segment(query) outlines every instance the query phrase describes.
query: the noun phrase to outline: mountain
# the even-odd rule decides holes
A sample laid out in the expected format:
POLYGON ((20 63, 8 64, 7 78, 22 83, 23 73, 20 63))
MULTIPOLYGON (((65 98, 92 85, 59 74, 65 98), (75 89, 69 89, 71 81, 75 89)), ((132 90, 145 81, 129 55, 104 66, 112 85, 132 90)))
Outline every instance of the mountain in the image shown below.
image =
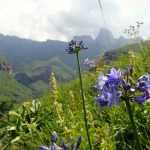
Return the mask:
MULTIPOLYGON (((42 91, 47 88, 49 81, 49 77, 52 71, 55 72, 58 83, 59 82, 72 80, 74 76, 74 73, 72 69, 66 65, 60 60, 56 57, 54 57, 46 61, 36 61, 31 64, 25 66, 25 68, 20 72, 15 74, 15 79, 19 82, 35 91, 36 95, 38 95, 42 94, 42 91), (42 83, 43 90, 39 91, 38 86, 39 88, 39 84, 41 85, 42 83)), ((40 89, 42 89, 41 87, 40 89)))
POLYGON ((112 33, 112 32, 107 29, 103 28, 102 27, 98 34, 96 38, 94 40, 92 37, 88 36, 74 36, 73 40, 81 40, 86 41, 84 42, 88 45, 89 51, 84 55, 88 55, 93 57, 93 56, 101 54, 99 53, 101 52, 108 51, 110 50, 119 48, 125 45, 140 42, 138 41, 133 40, 129 39, 126 39, 126 38, 122 36, 118 38, 114 38, 113 34, 112 33))
MULTIPOLYGON (((64 51, 67 46, 67 42, 65 42, 54 40, 49 40, 42 42, 35 41, 27 39, 23 39, 15 36, 7 36, 0 34, 0 55, 2 55, 6 56, 9 61, 10 62, 15 66, 13 67, 18 69, 18 68, 23 66, 24 64, 28 64, 36 60, 46 60, 50 58, 56 57, 56 56, 66 64, 72 66, 72 59, 65 59, 68 57, 64 52, 64 51)), ((85 53, 90 56, 94 56, 99 54, 101 50, 107 50, 116 48, 128 43, 130 41, 122 37, 121 39, 115 39, 112 34, 111 31, 102 28, 99 33, 95 40, 90 36, 86 35, 80 36, 73 36, 75 37, 72 39, 78 40, 82 40, 88 45, 89 49, 89 50, 85 53), (121 40, 121 45, 120 43, 121 40)))
MULTIPOLYGON (((35 41, 27 39, 23 39, 15 36, 8 36, 0 34, 0 56, 5 56, 8 61, 11 65, 15 74, 15 79, 16 77, 17 81, 26 85, 29 84, 33 84, 38 81, 47 82, 48 82, 48 77, 50 72, 47 72, 48 69, 51 68, 51 71, 55 72, 56 76, 59 81, 65 80, 69 80, 73 78, 74 78, 74 73, 76 70, 76 66, 75 59, 73 55, 69 55, 64 52, 66 48, 68 43, 66 42, 54 40, 48 40, 43 42, 35 41)), ((108 50, 118 48, 126 44, 131 43, 131 41, 123 37, 116 39, 114 38, 112 32, 107 29, 102 28, 95 39, 88 35, 78 36, 74 36, 73 39, 76 40, 83 40, 88 47, 87 51, 81 53, 81 64, 86 57, 93 58, 97 56, 101 53, 108 50)))
POLYGON ((91 36, 87 35, 84 35, 80 36, 75 36, 74 35, 73 40, 76 40, 81 41, 82 40, 86 43, 91 44, 94 40, 91 36))
POLYGON ((118 39, 114 39, 113 35, 109 30, 102 28, 104 29, 101 29, 98 35, 95 40, 95 43, 99 44, 98 45, 98 47, 104 48, 106 50, 114 48, 115 43, 117 40, 118 39))

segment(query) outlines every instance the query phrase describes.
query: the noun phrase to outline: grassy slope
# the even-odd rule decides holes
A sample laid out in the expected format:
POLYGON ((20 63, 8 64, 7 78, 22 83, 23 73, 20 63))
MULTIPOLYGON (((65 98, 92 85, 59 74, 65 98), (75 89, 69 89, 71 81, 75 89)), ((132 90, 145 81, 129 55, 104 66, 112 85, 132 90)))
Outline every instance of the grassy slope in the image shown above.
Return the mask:
POLYGON ((33 94, 37 96, 40 96, 46 92, 47 92, 48 88, 48 81, 46 84, 46 82, 42 80, 42 76, 50 76, 50 73, 51 71, 54 72, 59 82, 66 81, 70 80, 74 78, 74 70, 67 65, 62 62, 59 58, 55 57, 52 58, 47 60, 43 60, 35 61, 28 65, 25 65, 20 72, 24 72, 26 74, 30 77, 34 79, 37 76, 41 76, 41 79, 38 80, 34 82, 27 86, 33 90, 33 94), (47 69, 51 69, 50 70, 48 75, 47 69))
POLYGON ((55 74, 59 76, 60 75, 62 75, 62 78, 67 78, 65 77, 71 78, 73 74, 73 70, 62 62, 59 58, 55 57, 54 58, 47 60, 43 61, 45 60, 41 61, 34 61, 32 64, 28 65, 25 66, 24 71, 30 76, 37 75, 43 72, 45 67, 51 67, 53 72, 55 72, 55 74))
MULTIPOLYGON (((41 144, 49 145, 49 137, 52 131, 57 131, 61 137, 65 138, 65 142, 70 143, 75 140, 74 138, 82 134, 83 139, 81 147, 82 150, 88 149, 87 141, 85 136, 83 119, 82 108, 80 97, 80 92, 79 88, 78 79, 67 83, 60 86, 57 92, 58 100, 58 104, 62 104, 62 110, 61 107, 54 107, 58 109, 60 116, 65 120, 61 123, 56 114, 55 108, 53 110, 54 102, 53 95, 48 94, 38 99, 37 105, 35 110, 35 103, 31 104, 31 101, 28 105, 27 103, 17 109, 12 113, 10 113, 10 119, 8 123, 7 117, 2 118, 1 130, 0 134, 2 145, 1 143, 1 147, 7 149, 38 149, 38 146, 41 144), (17 123, 16 120, 21 120, 17 123)), ((121 103, 120 105, 110 108, 106 108, 100 109, 96 104, 94 98, 96 94, 92 89, 93 85, 95 85, 99 72, 103 71, 105 72, 113 66, 117 67, 126 68, 129 63, 129 56, 127 53, 122 55, 116 60, 111 62, 111 65, 103 66, 99 66, 98 71, 96 72, 88 72, 84 74, 84 86, 87 109, 88 109, 88 118, 90 127, 91 139, 93 144, 94 150, 104 149, 105 150, 109 149, 114 150, 128 150, 131 146, 135 147, 134 140, 131 125, 125 110, 124 103, 121 103)), ((140 136, 140 139, 143 145, 144 149, 150 149, 150 143, 148 140, 150 137, 150 104, 146 103, 145 105, 141 106, 137 104, 132 104, 134 109, 135 113, 136 124, 138 128, 140 136)), ((146 72, 150 72, 149 63, 149 59, 150 48, 145 44, 140 52, 135 53, 134 64, 134 73, 133 78, 136 79, 141 75, 146 72)))
MULTIPOLYGON (((6 103, 10 103, 8 105, 12 106, 10 105, 13 103, 19 102, 18 103, 29 98, 32 98, 32 94, 31 90, 19 83, 10 75, 9 74, 2 71, 0 71, 0 104, 2 108, 2 105, 5 112, 5 108, 4 107, 8 104, 6 103)), ((7 111, 7 108, 6 109, 7 111)), ((1 111, 2 113, 2 110, 1 111)))

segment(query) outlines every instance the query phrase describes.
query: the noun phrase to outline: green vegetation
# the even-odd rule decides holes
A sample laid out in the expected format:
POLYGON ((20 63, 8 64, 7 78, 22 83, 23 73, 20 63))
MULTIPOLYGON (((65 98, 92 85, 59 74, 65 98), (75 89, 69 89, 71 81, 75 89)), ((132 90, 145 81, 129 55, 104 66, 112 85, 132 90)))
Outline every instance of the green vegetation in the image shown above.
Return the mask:
POLYGON ((25 66, 23 69, 24 72, 31 77, 34 76, 42 74, 45 70, 49 68, 51 72, 52 70, 58 78, 58 80, 69 80, 73 78, 74 74, 73 69, 65 64, 57 57, 54 57, 50 59, 43 61, 45 60, 38 61, 34 61, 32 64, 26 65, 25 66))
MULTIPOLYGON (((49 146, 50 139, 50 135, 54 130, 59 134, 60 138, 65 140, 65 143, 69 143, 70 146, 80 134, 83 138, 81 149, 85 150, 89 149, 84 127, 82 105, 80 95, 79 81, 78 79, 71 81, 68 83, 64 83, 58 86, 54 74, 50 79, 50 85, 49 92, 41 97, 31 101, 25 102, 10 111, 4 116, 0 118, 0 149, 7 150, 18 150, 22 149, 29 150, 36 150, 42 144, 49 146)), ((106 72, 111 66, 124 69, 129 65, 129 63, 133 65, 134 70, 133 75, 133 83, 140 76, 150 71, 149 61, 150 63, 150 42, 148 41, 139 45, 129 46, 118 50, 116 54, 118 56, 113 60, 109 61, 109 64, 101 65, 101 62, 98 66, 96 72, 84 72, 83 77, 83 88, 85 92, 86 110, 87 108, 88 121, 90 128, 91 141, 94 150, 125 150, 136 149, 136 144, 131 124, 126 111, 124 103, 110 108, 100 108, 95 101, 96 92, 92 89, 100 72, 106 72)), ((134 111, 134 116, 136 123, 140 140, 144 149, 149 150, 150 148, 150 103, 148 102, 143 105, 132 103, 132 107, 134 111)), ((1 73, 0 82, 0 86, 6 80, 10 84, 9 89, 3 86, 0 87, 1 88, 0 92, 10 94, 15 89, 19 97, 23 91, 29 91, 19 84, 20 88, 17 88, 16 84, 19 85, 12 79, 8 80, 4 79, 4 73, 1 73)), ((104 56, 99 62, 106 61, 104 56)), ((30 94, 24 92, 24 96, 30 94)), ((5 77, 10 78, 5 75, 5 77)))
POLYGON ((31 89, 28 88, 17 82, 12 76, 13 75, 8 74, 7 72, 1 71, 0 72, 0 109, 1 107, 0 112, 1 116, 5 111, 7 112, 11 107, 12 109, 13 104, 15 103, 19 103, 27 99, 28 98, 32 98, 32 93, 31 89))

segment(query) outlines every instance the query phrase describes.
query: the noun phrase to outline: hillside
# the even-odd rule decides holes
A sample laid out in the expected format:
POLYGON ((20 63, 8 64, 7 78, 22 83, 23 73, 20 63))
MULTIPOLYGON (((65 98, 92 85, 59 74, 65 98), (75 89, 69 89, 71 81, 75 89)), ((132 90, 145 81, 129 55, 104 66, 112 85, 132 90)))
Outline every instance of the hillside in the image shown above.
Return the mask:
MULTIPOLYGON (((31 97, 31 95, 36 96, 40 96, 45 93, 47 93, 49 86, 49 79, 51 72, 54 72, 57 80, 60 84, 63 81, 67 82, 76 78, 76 71, 73 67, 69 67, 69 65, 67 65, 57 56, 46 60, 34 60, 30 63, 29 64, 27 63, 20 68, 16 71, 13 66, 13 75, 7 75, 8 71, 7 73, 2 72, 0 77, 1 83, 2 81, 4 82, 0 84, 3 86, 4 84, 8 85, 3 89, 1 89, 1 99, 2 103, 8 100, 15 103, 21 102, 31 97), (8 84, 4 83, 5 80, 6 82, 10 84, 8 84)), ((133 49, 135 51, 139 51, 140 47, 138 44, 132 44, 134 45, 124 46, 121 48, 112 50, 104 53, 104 60, 106 64, 110 64, 111 62, 112 61, 116 59, 121 55, 127 54, 129 49, 133 49)), ((76 66, 75 57, 67 54, 66 55, 64 51, 63 52, 65 55, 66 59, 71 59, 74 66, 76 66)), ((91 51, 89 50, 88 50, 81 53, 81 60, 83 57, 83 55, 87 55, 88 51, 91 51)), ((1 62, 10 62, 6 60, 6 58, 1 56, 1 62)), ((87 41, 91 40, 86 37, 84 37, 87 41)), ((145 46, 148 45, 145 42, 145 46)), ((76 37, 74 38, 78 38, 80 37, 76 37)), ((81 63, 82 65, 82 60, 81 63)))
MULTIPOLYGON (((72 60, 72 56, 68 57, 64 52, 66 48, 67 44, 67 42, 49 40, 42 42, 35 41, 27 39, 23 39, 13 36, 7 36, 0 34, 0 55, 2 55, 6 57, 11 64, 13 64, 15 70, 17 71, 23 67, 24 67, 24 65, 32 63, 34 61, 44 60, 48 60, 54 57, 56 57, 62 61, 65 64, 71 67, 75 67, 72 60)), ((132 43, 132 41, 124 38, 122 36, 121 40, 122 38, 121 42, 119 37, 119 39, 115 39, 110 31, 106 29, 101 29, 96 39, 91 38, 91 37, 86 35, 84 36, 76 36, 72 39, 78 40, 82 39, 87 44, 89 49, 86 54, 83 55, 84 58, 88 56, 89 57, 94 57, 98 55, 105 50, 108 50, 120 47, 121 46, 125 45, 128 43, 132 43), (110 43, 108 44, 107 40, 108 41, 109 39, 110 43)))
MULTIPOLYGON (((59 134, 60 139, 64 139, 66 144, 67 142, 69 146, 73 143, 80 134, 83 140, 82 139, 81 149, 89 149, 86 138, 84 126, 82 108, 82 104, 80 96, 80 91, 79 82, 76 78, 76 80, 61 84, 58 88, 54 76, 50 78, 52 84, 49 93, 35 100, 28 102, 24 103, 17 108, 9 112, 5 117, 1 118, 2 122, 0 126, 1 130, 0 134, 1 142, 1 148, 9 149, 37 149, 42 144, 48 146, 50 142, 50 138, 49 137, 52 132, 55 131, 59 134)), ((119 50, 116 58, 111 60, 111 63, 102 65, 98 63, 97 67, 96 72, 85 72, 83 75, 83 79, 86 103, 87 112, 91 137, 92 145, 95 150, 105 149, 118 150, 123 150, 136 149, 136 141, 134 138, 134 132, 127 113, 125 105, 123 101, 119 104, 111 107, 105 107, 103 108, 98 105, 95 100, 96 92, 93 88, 95 86, 98 77, 100 73, 106 73, 110 68, 115 67, 125 70, 132 61, 134 71, 132 75, 132 81, 133 83, 142 75, 150 71, 149 63, 150 47, 149 41, 148 41, 140 45, 140 49, 133 51, 128 47, 129 52, 123 53, 119 50)), ((148 150, 150 149, 149 135, 150 126, 149 128, 150 118, 150 103, 148 102, 142 105, 132 102, 131 106, 134 111, 134 117, 143 149, 148 150)), ((57 142, 61 144, 60 140, 57 142)))
POLYGON ((32 93, 31 89, 30 89, 16 81, 13 77, 6 72, 2 71, 0 71, 0 108, 1 106, 0 114, 6 111, 8 111, 9 107, 11 107, 16 103, 21 103, 21 102, 26 100, 30 98, 32 98, 32 93))
POLYGON ((35 95, 40 95, 44 93, 48 90, 49 78, 52 72, 55 72, 57 80, 61 83, 62 82, 66 82, 72 80, 74 77, 75 79, 75 71, 71 68, 65 64, 59 59, 56 57, 53 58, 45 61, 35 61, 31 64, 25 66, 20 72, 15 74, 15 79, 20 83, 32 89, 33 90, 35 95))
MULTIPOLYGON (((0 34, 0 56, 5 58, 9 63, 13 70, 13 74, 15 74, 15 79, 20 83, 30 88, 39 95, 43 92, 48 85, 48 81, 50 73, 54 72, 58 81, 61 82, 67 81, 76 78, 76 65, 74 56, 70 55, 69 58, 65 50, 67 46, 67 42, 49 40, 41 42, 21 38, 13 36, 7 36, 0 34), (38 88, 39 83, 41 83, 43 88, 42 92, 36 92, 38 88)), ((133 41, 122 37, 115 39, 110 31, 106 29, 102 28, 99 32, 96 38, 94 39, 90 36, 86 35, 80 36, 74 36, 74 40, 81 40, 81 39, 85 42, 88 47, 88 51, 81 53, 81 65, 84 59, 88 57, 88 58, 92 59, 98 56, 104 52, 109 50, 118 48, 124 45, 129 44, 135 42, 133 39, 133 41)))

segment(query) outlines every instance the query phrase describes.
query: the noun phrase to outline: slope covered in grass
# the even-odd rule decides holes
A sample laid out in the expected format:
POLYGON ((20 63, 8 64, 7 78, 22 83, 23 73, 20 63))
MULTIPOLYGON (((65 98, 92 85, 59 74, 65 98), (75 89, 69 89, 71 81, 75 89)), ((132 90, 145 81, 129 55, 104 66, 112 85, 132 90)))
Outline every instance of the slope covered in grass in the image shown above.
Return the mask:
POLYGON ((18 103, 29 98, 32 98, 32 91, 28 88, 17 82, 12 76, 13 75, 8 74, 7 72, 1 71, 0 72, 0 107, 1 109, 0 111, 1 113, 8 110, 6 109, 9 109, 9 106, 11 106, 15 103, 17 102, 18 103))
MULTIPOLYGON (((53 131, 57 132, 60 138, 58 142, 60 144, 62 139, 70 145, 74 142, 79 135, 81 135, 83 140, 82 139, 81 150, 88 150, 89 148, 87 142, 83 119, 82 104, 80 96, 80 92, 79 83, 78 79, 61 85, 57 86, 54 76, 51 80, 51 88, 47 94, 42 96, 42 97, 31 102, 26 102, 17 108, 9 112, 5 117, 1 118, 0 132, 1 146, 0 144, 1 149, 25 149, 29 150, 38 149, 39 145, 43 144, 48 146, 50 142, 50 135, 53 131)), ((131 60, 134 70, 132 79, 134 83, 141 75, 150 72, 149 62, 150 47, 146 44, 141 45, 141 48, 134 52, 130 49, 130 51, 125 53, 120 53, 118 50, 118 57, 114 60, 113 60, 108 64, 103 65, 99 64, 97 68, 96 72, 85 72, 83 75, 83 79, 87 112, 89 125, 92 144, 94 150, 125 150, 136 149, 136 142, 134 138, 133 133, 132 127, 130 121, 126 112, 126 108, 123 102, 116 106, 103 108, 98 106, 95 100, 96 93, 93 88, 97 80, 98 75, 101 73, 106 73, 110 68, 115 67, 123 69, 127 68, 131 60)), ((150 148, 150 141, 149 143, 150 135, 150 103, 148 102, 143 105, 140 105, 136 103, 132 103, 132 108, 134 111, 134 116, 136 123, 141 143, 144 149, 149 150, 150 148)))

